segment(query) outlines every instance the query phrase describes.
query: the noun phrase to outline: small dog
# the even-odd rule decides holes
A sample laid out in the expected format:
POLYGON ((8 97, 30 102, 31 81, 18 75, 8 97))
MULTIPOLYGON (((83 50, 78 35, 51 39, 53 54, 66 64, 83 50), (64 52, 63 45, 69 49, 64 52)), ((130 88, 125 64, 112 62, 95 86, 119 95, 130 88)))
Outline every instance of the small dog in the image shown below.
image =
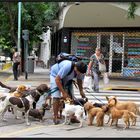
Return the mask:
POLYGON ((15 118, 17 118, 17 110, 18 110, 25 113, 25 117, 26 123, 27 125, 31 125, 30 124, 28 120, 29 112, 32 107, 33 102, 34 102, 42 95, 49 90, 49 87, 45 84, 42 86, 41 84, 38 88, 38 90, 32 91, 29 95, 25 97, 19 98, 12 96, 8 95, 10 96, 6 96, 5 100, 3 100, 0 104, 0 116, 2 120, 4 117, 4 115, 9 105, 10 106, 12 107, 14 112, 15 118))
MULTIPOLYGON (((14 92, 5 94, 3 94, 1 98, 0 99, 0 100, 4 100, 8 94, 9 97, 9 95, 12 96, 20 98, 21 97, 24 95, 24 90, 25 92, 28 88, 24 85, 19 85, 14 92)), ((9 105, 8 110, 8 111, 13 113, 13 110, 9 105)))
POLYGON ((27 87, 24 85, 19 85, 16 90, 17 91, 15 91, 9 94, 12 96, 17 97, 22 97, 24 93, 23 92, 27 90, 27 87))
MULTIPOLYGON (((140 113, 139 108, 137 104, 131 101, 118 101, 116 97, 116 96, 111 97, 113 98, 108 98, 106 95, 106 98, 108 102, 108 104, 116 105, 114 106, 119 110, 127 110, 134 113, 134 114, 139 115, 140 115, 140 113)), ((134 126, 134 123, 133 124, 134 126)))
POLYGON ((62 114, 65 118, 65 120, 63 124, 66 124, 68 120, 68 124, 70 124, 70 120, 72 115, 75 115, 80 122, 79 128, 81 128, 83 125, 83 119, 84 111, 84 107, 83 107, 79 105, 75 105, 73 104, 73 100, 72 100, 69 98, 67 98, 65 102, 64 100, 65 104, 65 108, 63 109, 62 114))
POLYGON ((125 124, 125 125, 124 129, 129 128, 130 124, 129 118, 130 119, 132 120, 132 125, 136 125, 136 119, 137 117, 134 113, 127 110, 118 110, 114 104, 110 103, 109 102, 108 106, 110 110, 111 114, 111 118, 112 120, 110 126, 112 126, 113 122, 117 121, 116 122, 116 127, 118 124, 118 119, 121 119, 122 118, 125 124))
POLYGON ((43 118, 45 114, 45 112, 48 106, 48 104, 42 104, 41 108, 37 109, 31 109, 29 112, 29 116, 31 116, 35 118, 39 119, 40 122, 44 121, 43 120, 43 118))
POLYGON ((97 102, 93 103, 94 108, 95 107, 98 107, 104 110, 105 116, 106 114, 109 118, 107 122, 105 123, 108 124, 111 118, 109 108, 107 104, 99 103, 95 103, 97 102))
POLYGON ((88 102, 87 101, 84 105, 85 110, 88 112, 88 126, 94 125, 93 124, 93 122, 96 115, 96 126, 98 127, 99 126, 103 126, 104 120, 104 110, 103 109, 98 107, 94 107, 92 103, 88 102))

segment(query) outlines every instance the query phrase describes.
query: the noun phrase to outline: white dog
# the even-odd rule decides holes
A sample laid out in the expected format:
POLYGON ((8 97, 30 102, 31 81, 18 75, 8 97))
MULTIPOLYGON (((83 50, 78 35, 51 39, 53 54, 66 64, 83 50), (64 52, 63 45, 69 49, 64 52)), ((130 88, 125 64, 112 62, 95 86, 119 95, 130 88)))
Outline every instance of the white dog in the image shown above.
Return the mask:
POLYGON ((68 124, 70 124, 70 119, 72 115, 75 115, 80 122, 79 128, 80 127, 84 126, 83 125, 83 120, 84 118, 83 117, 85 112, 84 111, 84 107, 80 106, 81 105, 77 105, 71 104, 71 103, 70 99, 66 99, 68 100, 64 101, 65 103, 65 107, 62 112, 62 114, 65 118, 65 120, 63 124, 66 124, 68 120, 68 124))

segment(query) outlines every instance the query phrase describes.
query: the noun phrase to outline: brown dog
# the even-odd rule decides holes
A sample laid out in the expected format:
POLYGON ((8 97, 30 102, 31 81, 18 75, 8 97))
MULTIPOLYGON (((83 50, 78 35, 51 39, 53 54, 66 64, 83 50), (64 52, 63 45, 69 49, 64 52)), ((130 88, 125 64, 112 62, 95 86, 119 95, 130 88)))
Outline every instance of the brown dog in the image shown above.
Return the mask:
MULTIPOLYGON (((118 101, 116 97, 117 96, 114 96, 111 98, 106 97, 106 98, 108 102, 108 104, 114 104, 116 108, 116 109, 121 110, 127 110, 134 113, 134 114, 139 115, 140 115, 140 113, 139 108, 137 104, 131 101, 118 101)), ((134 123, 133 124, 134 126, 134 123)))
POLYGON ((16 90, 17 91, 15 91, 9 94, 12 96, 17 97, 22 97, 24 93, 23 92, 27 90, 27 87, 24 85, 19 85, 16 90))
POLYGON ((29 112, 29 116, 31 116, 35 118, 39 119, 40 122, 44 121, 43 120, 43 118, 45 114, 45 112, 48 106, 48 104, 42 104, 42 106, 38 109, 31 109, 29 112))
POLYGON ((112 126, 113 122, 116 121, 116 127, 118 124, 118 119, 121 119, 122 118, 125 124, 125 127, 123 128, 129 128, 130 124, 130 120, 129 122, 130 118, 132 121, 132 125, 136 125, 136 119, 137 117, 134 113, 127 110, 120 110, 116 108, 116 103, 117 103, 116 101, 114 105, 114 102, 110 102, 109 104, 108 102, 108 106, 111 114, 111 118, 112 120, 110 126, 112 126))
POLYGON ((104 118, 104 110, 98 107, 94 107, 92 103, 88 102, 87 101, 84 105, 84 107, 88 114, 88 123, 89 127, 91 125, 93 125, 93 122, 96 115, 96 126, 103 126, 104 118))

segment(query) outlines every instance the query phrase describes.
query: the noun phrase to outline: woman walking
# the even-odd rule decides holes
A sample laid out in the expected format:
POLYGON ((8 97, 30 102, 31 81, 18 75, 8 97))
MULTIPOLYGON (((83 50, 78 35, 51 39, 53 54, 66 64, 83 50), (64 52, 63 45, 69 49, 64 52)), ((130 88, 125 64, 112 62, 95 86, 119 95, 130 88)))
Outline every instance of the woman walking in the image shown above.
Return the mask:
POLYGON ((92 88, 94 91, 95 92, 99 92, 99 78, 101 74, 102 71, 103 73, 103 71, 106 72, 106 68, 103 54, 101 53, 101 49, 100 48, 96 48, 95 51, 95 53, 90 57, 90 61, 88 65, 88 75, 93 75, 94 77, 94 83, 92 88), (105 70, 100 71, 102 70, 99 69, 99 66, 100 64, 105 66, 105 70))

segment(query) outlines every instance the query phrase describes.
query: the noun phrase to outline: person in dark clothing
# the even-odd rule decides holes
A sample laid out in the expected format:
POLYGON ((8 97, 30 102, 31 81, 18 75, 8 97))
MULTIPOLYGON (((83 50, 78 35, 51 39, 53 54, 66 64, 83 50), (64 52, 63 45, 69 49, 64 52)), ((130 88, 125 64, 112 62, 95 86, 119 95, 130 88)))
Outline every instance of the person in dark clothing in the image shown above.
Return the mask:
POLYGON ((14 80, 18 80, 18 71, 20 64, 21 60, 20 53, 16 51, 18 50, 16 49, 14 49, 13 58, 13 70, 14 80))

